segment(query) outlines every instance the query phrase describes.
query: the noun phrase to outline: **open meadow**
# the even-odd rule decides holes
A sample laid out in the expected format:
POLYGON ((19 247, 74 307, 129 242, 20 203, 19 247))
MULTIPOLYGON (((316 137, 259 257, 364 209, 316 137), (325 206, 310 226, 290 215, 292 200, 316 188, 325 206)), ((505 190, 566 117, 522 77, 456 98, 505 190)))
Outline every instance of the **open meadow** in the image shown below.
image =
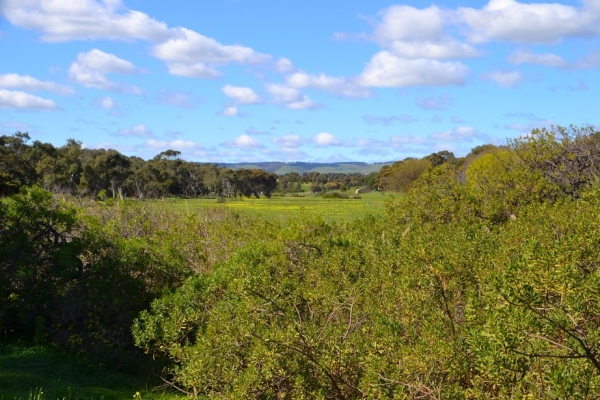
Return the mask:
POLYGON ((241 213, 256 217, 268 219, 276 219, 294 217, 303 212, 319 217, 328 222, 337 221, 352 221, 368 215, 383 215, 385 201, 400 194, 394 193, 371 192, 362 194, 359 199, 348 199, 326 198, 308 193, 301 193, 297 196, 287 195, 283 197, 275 196, 269 199, 263 198, 239 198, 225 199, 225 203, 218 204, 216 199, 168 199, 164 200, 169 207, 184 213, 194 213, 210 207, 226 207, 241 213))

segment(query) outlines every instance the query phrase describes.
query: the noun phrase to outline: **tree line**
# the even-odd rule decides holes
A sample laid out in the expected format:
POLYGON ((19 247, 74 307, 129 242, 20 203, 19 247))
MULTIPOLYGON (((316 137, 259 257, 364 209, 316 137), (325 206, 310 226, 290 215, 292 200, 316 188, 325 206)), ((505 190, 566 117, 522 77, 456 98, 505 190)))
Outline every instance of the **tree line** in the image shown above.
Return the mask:
POLYGON ((181 160, 181 152, 173 150, 164 151, 147 161, 135 156, 128 157, 112 149, 88 149, 83 147, 81 142, 70 138, 65 145, 58 147, 35 140, 29 145, 30 138, 27 133, 18 132, 10 136, 0 136, 0 195, 4 196, 17 193, 20 186, 37 185, 54 193, 95 197, 99 195, 115 198, 128 197, 142 199, 176 196, 198 197, 211 194, 218 197, 257 196, 263 195, 269 198, 277 186, 277 176, 261 170, 255 169, 234 171, 227 168, 221 168, 214 164, 202 164, 181 160))
POLYGON ((303 174, 289 173, 279 177, 259 169, 246 169, 234 170, 209 163, 196 163, 183 160, 179 151, 166 150, 147 160, 134 156, 128 157, 113 149, 86 149, 80 142, 70 138, 65 145, 59 147, 36 140, 30 143, 30 136, 26 133, 18 132, 13 135, 0 135, 0 195, 4 196, 17 193, 20 186, 35 184, 54 193, 94 197, 99 196, 146 199, 173 196, 197 197, 210 195, 223 198, 242 196, 261 196, 270 197, 276 191, 283 193, 297 193, 303 191, 302 184, 311 183, 311 191, 346 190, 351 187, 368 186, 373 184, 377 174, 308 172, 303 174))

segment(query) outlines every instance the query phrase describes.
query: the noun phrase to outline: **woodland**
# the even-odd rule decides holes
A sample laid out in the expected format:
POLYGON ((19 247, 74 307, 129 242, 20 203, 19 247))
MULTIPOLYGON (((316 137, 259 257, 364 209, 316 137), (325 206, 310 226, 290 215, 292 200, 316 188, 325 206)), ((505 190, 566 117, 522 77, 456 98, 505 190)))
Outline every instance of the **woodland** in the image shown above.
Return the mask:
POLYGON ((183 161, 172 149, 147 161, 108 150, 85 149, 73 139, 60 148, 30 140, 26 133, 0 137, 0 343, 46 347, 127 373, 153 376, 155 387, 195 398, 259 399, 567 399, 596 399, 600 388, 600 133, 591 126, 538 129, 503 146, 478 146, 464 158, 441 152, 384 166, 378 174, 329 174, 276 176, 260 170, 236 170, 183 161), (385 216, 369 216, 353 221, 327 222, 310 214, 266 220, 216 206, 192 213, 174 212, 155 200, 167 196, 214 196, 216 204, 236 196, 268 197, 302 190, 296 183, 307 183, 332 192, 362 185, 399 194, 386 202, 385 216))

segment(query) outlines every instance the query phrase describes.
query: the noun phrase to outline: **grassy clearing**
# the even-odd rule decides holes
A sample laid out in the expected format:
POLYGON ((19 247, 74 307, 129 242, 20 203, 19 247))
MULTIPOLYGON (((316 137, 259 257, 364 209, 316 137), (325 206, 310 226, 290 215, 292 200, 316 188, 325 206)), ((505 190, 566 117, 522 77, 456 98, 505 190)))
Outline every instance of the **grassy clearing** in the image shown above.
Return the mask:
POLYGON ((225 204, 217 204, 216 199, 173 199, 165 200, 173 209, 183 212, 196 212, 206 207, 227 207, 240 212, 246 213, 252 216, 270 219, 287 218, 305 212, 322 218, 326 221, 351 221, 369 215, 382 215, 384 211, 384 202, 395 194, 372 192, 359 195, 361 199, 326 199, 307 193, 300 193, 298 197, 287 196, 283 197, 261 198, 226 199, 225 204))
POLYGON ((0 399, 5 400, 25 399, 38 400, 51 400, 102 399, 106 400, 131 399, 139 392, 138 398, 164 400, 182 398, 175 395, 153 392, 149 389, 157 382, 125 374, 108 371, 100 366, 91 366, 79 359, 41 347, 26 347, 15 345, 0 345, 0 399))

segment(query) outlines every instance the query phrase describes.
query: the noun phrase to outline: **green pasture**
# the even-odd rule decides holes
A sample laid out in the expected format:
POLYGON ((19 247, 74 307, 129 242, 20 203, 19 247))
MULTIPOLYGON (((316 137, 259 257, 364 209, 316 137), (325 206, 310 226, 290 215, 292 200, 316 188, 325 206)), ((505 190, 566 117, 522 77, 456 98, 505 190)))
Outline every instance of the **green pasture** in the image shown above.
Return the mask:
POLYGON ((233 210, 253 216, 270 219, 289 218, 304 212, 314 216, 318 216, 327 221, 349 221, 369 215, 382 215, 385 209, 384 202, 395 194, 372 192, 359 195, 361 199, 329 199, 307 193, 300 193, 298 197, 287 195, 283 197, 274 196, 270 199, 264 198, 243 198, 225 199, 225 203, 219 205, 216 199, 171 199, 165 200, 169 207, 182 212, 189 213, 196 212, 207 207, 227 207, 233 210))

